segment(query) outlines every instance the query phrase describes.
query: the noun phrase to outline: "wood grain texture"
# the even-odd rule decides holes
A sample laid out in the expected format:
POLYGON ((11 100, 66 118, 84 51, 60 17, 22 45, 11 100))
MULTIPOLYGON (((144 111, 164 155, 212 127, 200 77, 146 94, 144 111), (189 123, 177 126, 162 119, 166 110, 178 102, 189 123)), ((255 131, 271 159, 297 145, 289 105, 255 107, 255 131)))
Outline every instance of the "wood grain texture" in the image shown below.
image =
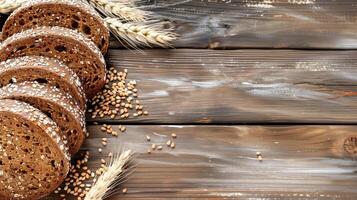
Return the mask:
MULTIPOLYGON (((278 200, 288 199, 293 200, 352 200, 357 199, 357 164, 355 159, 357 155, 357 126, 128 126, 126 132, 117 138, 109 138, 108 146, 103 149, 103 153, 98 153, 97 149, 101 146, 101 138, 108 136, 100 131, 100 126, 90 126, 88 131, 92 134, 86 141, 82 149, 91 151, 90 167, 94 168, 99 166, 101 158, 109 152, 118 150, 123 147, 134 150, 138 153, 136 160, 138 165, 135 171, 123 187, 128 187, 128 193, 115 196, 110 200, 129 199, 223 199, 278 200), (164 145, 164 150, 156 151, 149 155, 145 152, 152 144, 145 139, 146 134, 150 136, 152 143, 164 145), (173 150, 166 147, 165 143, 173 132, 179 136, 174 140, 177 145, 173 150), (256 151, 260 151, 263 157, 263 162, 258 162, 256 155, 256 151)), ((114 130, 119 127, 113 126, 114 130)))
MULTIPOLYGON (((312 48, 356 49, 357 45, 357 8, 355 0, 240 0, 144 0, 142 8, 152 11, 161 17, 165 18, 173 22, 176 32, 180 34, 181 38, 175 43, 174 47, 195 48, 312 48)), ((118 42, 112 41, 112 47, 117 48, 120 46, 118 42)))
MULTIPOLYGON (((357 122, 357 51, 302 51, 280 50, 207 50, 177 49, 179 50, 147 50, 144 55, 126 50, 111 50, 108 57, 111 64, 119 68, 127 68, 129 73, 128 78, 138 81, 139 98, 150 113, 149 117, 131 118, 125 122, 179 124, 202 123, 325 123, 352 124, 357 122)), ((88 120, 115 123, 121 123, 125 121, 102 119, 88 119, 88 120)))

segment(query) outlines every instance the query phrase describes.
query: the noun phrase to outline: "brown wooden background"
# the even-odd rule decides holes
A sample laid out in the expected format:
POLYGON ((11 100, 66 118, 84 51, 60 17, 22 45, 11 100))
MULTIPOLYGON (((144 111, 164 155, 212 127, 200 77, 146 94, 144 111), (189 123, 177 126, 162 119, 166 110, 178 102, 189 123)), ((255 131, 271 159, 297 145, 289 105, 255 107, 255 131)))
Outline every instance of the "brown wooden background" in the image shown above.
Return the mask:
POLYGON ((175 29, 181 36, 172 50, 148 49, 142 53, 124 49, 113 39, 108 57, 110 63, 121 69, 128 68, 130 79, 137 80, 140 100, 150 113, 148 117, 123 120, 87 119, 91 136, 85 143, 82 150, 91 150, 92 156, 91 166, 98 166, 102 155, 97 152, 102 137, 109 137, 101 132, 98 124, 128 125, 126 132, 117 138, 109 138, 109 147, 104 148, 104 152, 114 151, 124 146, 137 152, 138 167, 123 187, 128 187, 128 193, 115 195, 111 200, 132 199, 202 199, 216 200, 227 199, 262 200, 330 200, 334 199, 351 200, 357 199, 357 98, 357 2, 353 0, 149 0, 140 2, 143 7, 173 22, 175 29), (178 135, 177 148, 173 150, 166 149, 149 155, 145 152, 150 145, 144 138, 149 134, 155 143, 165 143, 172 131, 178 135), (263 161, 259 162, 256 157, 256 151, 262 152, 263 161))
MULTIPOLYGON (((130 124, 125 134, 111 141, 122 144, 139 152, 139 164, 136 171, 125 185, 128 189, 128 194, 115 196, 111 199, 201 199, 298 200, 357 199, 357 125, 357 36, 357 2, 350 0, 267 0, 225 0, 156 0, 142 3, 148 9, 172 21, 181 37, 175 44, 176 50, 146 50, 144 55, 129 50, 117 49, 121 46, 114 40, 108 58, 116 67, 129 69, 129 78, 138 81, 140 99, 150 112, 149 117, 128 119, 124 123, 130 124), (172 131, 178 135, 176 149, 148 155, 144 152, 150 145, 145 140, 145 135, 150 135, 156 143, 165 142, 172 131), (262 152, 263 162, 256 161, 256 151, 262 152)), ((91 126, 90 130, 95 134, 87 142, 84 148, 90 148, 98 142, 97 135, 99 126, 91 126)), ((93 119, 99 123, 122 124, 121 120, 93 119)))

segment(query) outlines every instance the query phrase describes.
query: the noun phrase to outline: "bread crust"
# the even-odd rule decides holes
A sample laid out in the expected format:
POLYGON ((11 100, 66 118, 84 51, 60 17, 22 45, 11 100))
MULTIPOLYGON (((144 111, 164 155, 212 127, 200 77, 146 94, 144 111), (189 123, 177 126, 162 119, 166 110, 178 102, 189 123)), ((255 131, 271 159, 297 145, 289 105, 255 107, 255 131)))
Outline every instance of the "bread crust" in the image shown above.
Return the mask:
POLYGON ((37 109, 23 102, 12 100, 0 100, 0 157, 3 174, 0 178, 0 196, 6 199, 37 199, 44 196, 58 187, 64 179, 69 171, 70 159, 65 143, 60 136, 58 127, 52 120, 37 109))
POLYGON ((34 55, 54 58, 58 59, 64 63, 79 76, 85 91, 87 98, 91 98, 102 89, 105 84, 106 67, 104 58, 100 51, 91 40, 83 36, 84 35, 70 29, 59 27, 38 27, 40 28, 30 29, 16 34, 8 38, 0 44, 0 61, 4 61, 11 58, 34 55))
POLYGON ((35 81, 44 82, 52 86, 55 86, 60 89, 74 97, 82 110, 86 110, 86 98, 83 89, 82 85, 79 78, 74 72, 61 62, 59 60, 51 58, 39 56, 26 56, 18 58, 10 59, 0 63, 0 87, 3 87, 10 83, 22 82, 27 81, 35 81))
POLYGON ((84 112, 79 108, 73 99, 69 94, 65 93, 54 87, 47 84, 41 84, 34 82, 20 82, 22 83, 10 84, 0 89, 0 99, 13 99, 23 101, 40 110, 45 113, 59 126, 62 139, 67 140, 70 154, 75 154, 79 149, 85 138, 86 133, 84 112))
POLYGON ((84 34, 96 44, 96 45, 104 55, 107 51, 109 46, 109 38, 110 34, 108 29, 99 14, 89 5, 79 0, 29 0, 11 14, 5 23, 2 30, 3 34, 3 39, 5 39, 16 33, 41 26, 58 26, 76 30, 84 34))

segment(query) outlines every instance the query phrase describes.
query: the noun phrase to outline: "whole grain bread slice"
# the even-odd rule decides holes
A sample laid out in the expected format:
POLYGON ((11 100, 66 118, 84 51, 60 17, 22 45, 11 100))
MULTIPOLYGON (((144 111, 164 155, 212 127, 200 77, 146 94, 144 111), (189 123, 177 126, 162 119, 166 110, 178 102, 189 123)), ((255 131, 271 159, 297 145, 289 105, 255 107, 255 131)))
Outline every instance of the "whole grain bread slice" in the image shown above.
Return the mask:
POLYGON ((65 143, 60 136, 58 127, 53 121, 39 110, 26 103, 14 100, 0 100, 0 167, 1 171, 0 180, 0 196, 3 199, 26 199, 30 200, 41 198, 57 188, 65 178, 69 169, 70 157, 65 146, 65 143))
POLYGON ((106 53, 109 45, 109 31, 99 14, 89 5, 79 0, 30 0, 25 3, 19 8, 12 13, 5 23, 2 30, 3 32, 3 39, 6 39, 16 33, 41 26, 58 26, 76 30, 83 33, 95 43, 104 55, 106 53))
POLYGON ((83 89, 82 85, 79 78, 74 72, 61 62, 57 59, 39 56, 25 56, 23 57, 9 59, 5 61, 0 63, 0 87, 3 87, 10 83, 22 82, 27 81, 36 81, 42 83, 46 83, 52 86, 54 86, 73 96, 82 110, 86 110, 86 98, 83 89))
POLYGON ((47 84, 42 84, 35 82, 23 82, 19 83, 10 84, 0 89, 0 99, 14 99, 23 101, 40 110, 52 119, 59 127, 62 138, 68 141, 69 152, 73 155, 78 151, 85 137, 86 131, 85 124, 84 113, 78 106, 70 95, 54 87, 47 84))
POLYGON ((16 34, 8 38, 0 44, 0 61, 4 61, 11 58, 33 55, 56 58, 63 62, 79 76, 85 91, 87 98, 91 98, 102 89, 105 83, 105 77, 106 69, 104 57, 94 43, 82 34, 70 29, 59 27, 38 27, 40 28, 30 29, 16 34))

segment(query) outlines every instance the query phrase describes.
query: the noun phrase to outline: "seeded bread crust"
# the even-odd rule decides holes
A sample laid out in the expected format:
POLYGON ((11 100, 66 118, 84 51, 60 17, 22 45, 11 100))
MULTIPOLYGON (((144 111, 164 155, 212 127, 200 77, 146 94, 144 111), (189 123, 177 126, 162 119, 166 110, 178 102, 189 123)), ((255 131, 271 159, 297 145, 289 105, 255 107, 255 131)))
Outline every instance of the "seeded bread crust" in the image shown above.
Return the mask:
POLYGON ((41 198, 58 187, 64 179, 69 171, 70 157, 65 146, 65 142, 61 139, 57 125, 52 120, 37 109, 23 102, 12 100, 0 100, 0 167, 2 171, 0 178, 0 196, 4 199, 26 199, 30 200, 41 198))
POLYGON ((0 87, 3 87, 10 83, 22 82, 27 81, 33 81, 44 82, 52 86, 54 86, 60 89, 74 97, 82 110, 86 110, 86 98, 83 89, 82 85, 79 78, 74 72, 61 62, 59 60, 51 58, 38 56, 26 56, 18 58, 10 59, 0 63, 0 87))
POLYGON ((63 62, 79 76, 84 87, 87 98, 91 98, 102 89, 105 84, 106 67, 104 58, 100 51, 91 40, 83 36, 84 35, 70 29, 59 27, 38 27, 40 28, 30 29, 16 34, 8 38, 0 44, 0 61, 4 61, 11 58, 22 57, 28 55, 35 55, 56 58, 63 62))
POLYGON ((109 44, 109 31, 99 14, 89 5, 79 0, 30 0, 25 3, 19 8, 12 13, 5 23, 2 30, 3 32, 3 39, 5 39, 16 33, 33 28, 41 26, 58 26, 76 30, 84 34, 96 44, 103 54, 107 52, 109 44))
POLYGON ((79 149, 84 140, 86 131, 84 114, 70 95, 54 87, 47 84, 41 84, 34 82, 21 82, 23 83, 10 84, 0 89, 0 99, 13 99, 23 101, 40 110, 46 114, 57 124, 60 129, 62 138, 67 140, 68 142, 69 151, 73 156, 79 149))

